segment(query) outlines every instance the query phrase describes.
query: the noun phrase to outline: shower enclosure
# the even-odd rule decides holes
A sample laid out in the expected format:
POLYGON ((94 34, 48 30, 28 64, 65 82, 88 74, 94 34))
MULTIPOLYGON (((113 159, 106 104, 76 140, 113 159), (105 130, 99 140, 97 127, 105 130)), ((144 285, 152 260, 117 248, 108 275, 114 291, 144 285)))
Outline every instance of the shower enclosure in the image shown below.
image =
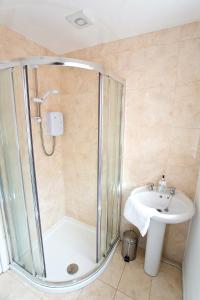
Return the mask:
POLYGON ((0 63, 0 196, 1 212, 9 260, 9 266, 37 286, 49 291, 70 291, 86 285, 99 276, 110 260, 119 240, 120 207, 121 197, 121 174, 123 131, 123 101, 124 85, 123 81, 111 77, 105 74, 101 67, 93 63, 72 59, 52 57, 34 57, 26 59, 0 63))

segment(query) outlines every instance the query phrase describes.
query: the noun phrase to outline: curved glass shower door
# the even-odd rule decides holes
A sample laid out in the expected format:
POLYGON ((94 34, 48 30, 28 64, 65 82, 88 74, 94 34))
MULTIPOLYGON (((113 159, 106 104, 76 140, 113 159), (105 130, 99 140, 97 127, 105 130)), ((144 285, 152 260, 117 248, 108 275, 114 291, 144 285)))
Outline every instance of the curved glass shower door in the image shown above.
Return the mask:
POLYGON ((106 267, 117 245, 119 234, 121 191, 121 180, 123 105, 123 83, 104 74, 102 68, 91 63, 63 58, 41 57, 16 61, 14 66, 0 71, 0 187, 3 195, 2 206, 6 221, 10 251, 11 265, 21 271, 38 286, 59 291, 65 291, 83 287, 97 278, 106 267), (64 132, 57 136, 49 135, 47 117, 52 114, 62 113, 64 122, 64 132))
POLYGON ((11 68, 0 71, 0 110, 1 114, 0 119, 0 148, 1 188, 3 196, 3 205, 7 224, 7 229, 9 236, 10 256, 11 262, 15 263, 27 271, 35 276, 45 276, 45 269, 40 246, 40 242, 38 239, 38 229, 36 225, 33 196, 34 192, 32 182, 30 166, 30 155, 28 147, 28 140, 25 114, 24 97, 25 82, 23 80, 23 71, 20 67, 15 69, 11 68))

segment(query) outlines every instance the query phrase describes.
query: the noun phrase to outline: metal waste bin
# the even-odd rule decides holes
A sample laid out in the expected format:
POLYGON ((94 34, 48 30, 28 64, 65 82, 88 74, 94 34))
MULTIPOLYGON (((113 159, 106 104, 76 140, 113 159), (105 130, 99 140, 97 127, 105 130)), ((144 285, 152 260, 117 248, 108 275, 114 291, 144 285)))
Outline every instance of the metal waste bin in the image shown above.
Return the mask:
POLYGON ((123 233, 122 248, 122 252, 121 252, 124 259, 124 261, 128 262, 133 260, 136 258, 138 242, 138 236, 136 232, 132 230, 128 230, 123 233))

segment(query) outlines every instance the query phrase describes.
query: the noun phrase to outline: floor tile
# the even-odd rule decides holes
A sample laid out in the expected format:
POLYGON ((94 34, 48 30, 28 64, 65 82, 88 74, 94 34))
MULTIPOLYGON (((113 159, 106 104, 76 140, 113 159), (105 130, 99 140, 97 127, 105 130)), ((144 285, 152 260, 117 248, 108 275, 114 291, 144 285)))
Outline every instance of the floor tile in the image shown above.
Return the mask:
POLYGON ((1 298, 1 295, 0 298, 2 300, 2 299, 9 300, 32 300, 41 299, 38 295, 34 293, 31 289, 17 280, 13 277, 9 275, 8 274, 7 282, 4 287, 1 291, 0 293, 5 292, 6 296, 5 298, 1 298))
POLYGON ((15 300, 19 299, 22 300, 31 299, 29 300, 39 299, 36 294, 33 293, 31 289, 30 289, 24 285, 19 281, 17 279, 10 275, 10 271, 8 271, 8 272, 1 275, 0 278, 0 299, 3 300, 15 300))
MULTIPOLYGON (((34 287, 26 281, 13 271, 9 271, 9 278, 5 280, 7 280, 11 278, 15 283, 15 287, 14 292, 10 293, 7 299, 6 297, 5 300, 28 300, 32 300, 36 299, 41 300, 77 300, 81 292, 81 290, 76 291, 69 293, 49 293, 43 292, 38 289, 34 287)), ((0 300, 2 300, 1 298, 0 296, 0 300)))
POLYGON ((115 296, 114 300, 131 300, 133 299, 129 297, 119 291, 118 290, 115 296))
POLYGON ((97 279, 97 280, 81 290, 70 293, 55 294, 42 292, 34 287, 18 275, 13 271, 9 271, 1 275, 0 276, 0 300, 82 300, 182 300, 181 271, 162 262, 160 271, 157 277, 152 278, 145 274, 143 269, 144 261, 144 252, 142 249, 138 249, 137 257, 134 261, 127 263, 124 262, 121 256, 121 247, 119 246, 107 271, 101 276, 101 280, 97 279), (118 290, 113 288, 118 286, 118 290), (120 282, 118 281, 121 276, 120 282))
POLYGON ((125 294, 135 300, 148 300, 149 298, 151 283, 151 277, 150 277, 144 273, 143 267, 143 263, 139 261, 133 261, 128 263, 127 263, 123 272, 122 278, 121 278, 118 289, 125 294))
POLYGON ((5 273, 0 275, 0 299, 3 300, 7 297, 8 297, 10 291, 15 287, 16 281, 10 277, 9 272, 7 272, 5 273))
POLYGON ((119 246, 111 261, 111 262, 108 267, 105 271, 100 277, 99 279, 105 283, 115 288, 117 288, 118 285, 124 268, 125 267, 125 263, 122 257, 121 252, 121 245, 119 245, 119 246))
POLYGON ((77 290, 79 291, 76 291, 68 293, 56 294, 44 293, 43 298, 42 296, 41 300, 77 300, 80 295, 81 291, 82 290, 77 290))
POLYGON ((96 280, 94 283, 88 286, 83 289, 78 300, 112 300, 114 297, 116 290, 110 286, 109 286, 101 281, 100 280, 96 280))
POLYGON ((181 300, 182 298, 182 292, 181 275, 181 271, 180 271, 174 267, 172 267, 166 264, 161 264, 160 272, 159 272, 158 276, 153 278, 152 280, 152 284, 150 296, 150 300, 181 300))

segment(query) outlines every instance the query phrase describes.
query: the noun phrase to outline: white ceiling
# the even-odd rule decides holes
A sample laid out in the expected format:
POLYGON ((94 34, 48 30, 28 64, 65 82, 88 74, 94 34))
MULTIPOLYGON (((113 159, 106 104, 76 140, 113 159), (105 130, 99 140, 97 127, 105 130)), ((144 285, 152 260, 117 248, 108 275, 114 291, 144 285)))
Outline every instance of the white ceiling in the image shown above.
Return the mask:
POLYGON ((200 0, 0 0, 0 23, 5 25, 41 45, 59 54, 64 53, 94 45, 144 33, 158 30, 200 20, 200 0), (82 9, 86 10, 86 14, 94 20, 94 25, 82 29, 78 29, 74 27, 65 20, 65 16, 73 13, 82 9))

